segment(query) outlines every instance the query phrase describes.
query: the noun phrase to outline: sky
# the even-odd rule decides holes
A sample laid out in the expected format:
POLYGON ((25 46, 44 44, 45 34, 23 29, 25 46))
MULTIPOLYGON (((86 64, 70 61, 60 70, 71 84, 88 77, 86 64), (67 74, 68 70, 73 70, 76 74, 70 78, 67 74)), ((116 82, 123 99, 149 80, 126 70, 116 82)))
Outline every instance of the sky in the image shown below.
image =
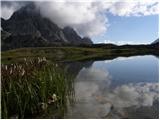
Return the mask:
POLYGON ((99 36, 96 36, 92 38, 96 43, 112 43, 120 45, 123 44, 143 44, 141 43, 147 44, 152 42, 158 38, 159 36, 158 32, 159 28, 158 24, 159 20, 159 16, 157 15, 142 16, 138 17, 132 16, 129 17, 115 16, 111 14, 107 14, 110 25, 105 33, 99 36))
MULTIPOLYGON (((150 43, 158 38, 158 25, 159 19, 158 21, 159 15, 158 17, 159 11, 158 0, 122 0, 107 0, 88 0, 87 2, 83 0, 76 0, 76 2, 72 0, 59 0, 57 3, 57 0, 49 1, 44 1, 42 0, 38 2, 32 1, 41 12, 42 16, 43 16, 49 19, 60 27, 63 28, 67 26, 73 27, 76 32, 83 37, 86 36, 92 39, 94 43, 104 43, 127 44, 133 44, 150 43)), ((1 8, 1 17, 8 20, 12 13, 28 3, 27 2, 13 1, 3 2, 1 8)))

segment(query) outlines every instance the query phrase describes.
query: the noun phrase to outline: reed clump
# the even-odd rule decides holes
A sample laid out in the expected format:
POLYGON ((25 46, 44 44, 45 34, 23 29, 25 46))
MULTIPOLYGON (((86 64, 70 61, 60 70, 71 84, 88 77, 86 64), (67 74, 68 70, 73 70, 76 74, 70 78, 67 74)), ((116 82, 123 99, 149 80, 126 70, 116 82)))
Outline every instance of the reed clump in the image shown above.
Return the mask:
POLYGON ((24 60, 19 63, 12 64, 6 65, 1 64, 1 84, 2 88, 1 93, 2 97, 1 101, 2 113, 2 118, 32 118, 37 115, 42 113, 42 114, 46 112, 49 107, 51 106, 53 107, 55 111, 59 111, 62 115, 66 109, 67 105, 67 100, 68 96, 72 93, 72 85, 71 78, 57 65, 59 64, 49 62, 45 57, 41 58, 37 57, 39 58, 29 59, 24 58, 24 60))

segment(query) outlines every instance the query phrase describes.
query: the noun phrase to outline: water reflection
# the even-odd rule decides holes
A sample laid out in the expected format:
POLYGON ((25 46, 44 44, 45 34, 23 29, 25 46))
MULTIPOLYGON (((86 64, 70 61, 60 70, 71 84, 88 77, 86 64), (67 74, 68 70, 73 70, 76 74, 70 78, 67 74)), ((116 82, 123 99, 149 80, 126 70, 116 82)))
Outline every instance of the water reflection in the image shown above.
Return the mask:
POLYGON ((110 60, 100 61, 95 62, 92 67, 100 68, 103 69, 107 69, 112 76, 112 86, 115 85, 113 86, 124 84, 134 83, 143 82, 158 82, 158 74, 159 70, 158 65, 158 59, 154 56, 149 55, 147 56, 140 56, 125 58, 127 57, 120 57, 111 61, 110 60))
MULTIPOLYGON (((70 109, 66 116, 66 118, 135 118, 141 118, 139 117, 145 118, 146 116, 144 115, 148 112, 147 111, 141 110, 141 115, 134 113, 134 110, 143 109, 141 108, 148 107, 149 112, 150 116, 146 118, 155 118, 155 116, 151 116, 156 113, 156 118, 158 115, 158 109, 150 109, 154 106, 155 108, 155 101, 159 100, 158 99, 158 82, 156 82, 158 77, 157 76, 151 79, 157 79, 153 81, 147 81, 143 80, 139 81, 133 81, 127 80, 130 82, 123 82, 122 78, 119 83, 115 85, 111 83, 114 81, 114 76, 112 69, 108 69, 108 63, 113 67, 115 63, 112 61, 108 62, 104 61, 99 64, 99 62, 96 62, 91 66, 87 68, 86 67, 82 68, 78 75, 76 76, 75 81, 74 87, 75 89, 75 98, 76 100, 74 105, 69 108, 70 109), (136 115, 133 117, 132 113, 136 115), (101 66, 103 63, 103 67, 101 66)), ((148 59, 149 59, 157 65, 156 61, 152 60, 150 55, 147 59, 147 57, 143 58, 143 61, 139 62, 139 59, 135 58, 129 59, 127 61, 129 63, 131 63, 129 62, 135 63, 137 59, 139 64, 147 63, 148 59), (134 60, 134 62, 132 61, 128 61, 129 60, 134 60)), ((150 75, 154 72, 156 68, 154 68, 155 66, 151 63, 149 72, 151 72, 150 75)), ((139 76, 135 76, 136 72, 136 69, 133 74, 129 74, 131 79, 134 75, 134 79, 139 79, 139 76)), ((120 63, 116 63, 116 65, 121 64, 125 65, 119 60, 117 61, 120 63)), ((148 74, 148 69, 144 69, 143 73, 147 72, 148 74)), ((123 67, 121 65, 121 70, 125 71, 123 67)), ((128 65, 128 67, 130 67, 134 64, 129 64, 128 65)), ((126 60, 127 59, 122 59, 126 61, 126 60)), ((156 108, 158 107, 157 105, 156 108)))
POLYGON ((93 62, 94 61, 88 61, 84 62, 67 62, 62 64, 63 67, 65 71, 72 75, 72 76, 76 77, 83 67, 84 68, 88 68, 92 66, 93 62))

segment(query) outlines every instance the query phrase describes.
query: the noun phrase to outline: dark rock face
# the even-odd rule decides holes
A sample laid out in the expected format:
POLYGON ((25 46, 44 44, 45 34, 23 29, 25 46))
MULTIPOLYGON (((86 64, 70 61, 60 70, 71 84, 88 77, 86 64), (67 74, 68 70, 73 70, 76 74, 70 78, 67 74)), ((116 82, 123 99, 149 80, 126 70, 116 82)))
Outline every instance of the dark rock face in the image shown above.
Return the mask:
POLYGON ((159 38, 157 39, 151 43, 152 45, 157 44, 159 44, 159 38))
POLYGON ((85 37, 82 39, 84 44, 93 44, 92 40, 88 37, 85 37))
POLYGON ((7 39, 2 40, 2 51, 12 49, 24 47, 40 47, 47 46, 48 43, 41 37, 30 35, 11 35, 6 38, 7 39))
POLYGON ((152 47, 159 49, 159 38, 157 39, 153 42, 151 44, 152 47))
POLYGON ((7 20, 1 19, 1 26, 3 30, 1 31, 2 35, 1 33, 2 37, 6 32, 10 34, 10 36, 2 38, 3 45, 2 46, 2 50, 12 49, 16 48, 25 47, 34 47, 50 45, 65 44, 75 45, 84 44, 92 44, 92 41, 89 39, 85 39, 80 37, 73 29, 69 27, 65 27, 64 29, 59 28, 59 27, 48 19, 41 16, 40 11, 34 4, 35 3, 31 3, 26 6, 23 7, 17 11, 13 13, 13 14, 10 19, 7 20))
POLYGON ((65 27, 63 30, 64 35, 67 40, 70 40, 68 41, 75 45, 86 44, 92 44, 94 43, 90 40, 92 39, 86 38, 88 37, 82 38, 75 32, 73 28, 69 27, 65 27))

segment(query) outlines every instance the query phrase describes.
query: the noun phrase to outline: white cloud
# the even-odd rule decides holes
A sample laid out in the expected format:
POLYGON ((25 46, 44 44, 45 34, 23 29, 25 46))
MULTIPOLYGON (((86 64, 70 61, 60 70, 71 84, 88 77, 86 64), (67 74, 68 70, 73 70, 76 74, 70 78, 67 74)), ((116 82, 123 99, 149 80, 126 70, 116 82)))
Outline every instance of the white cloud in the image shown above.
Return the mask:
POLYGON ((106 25, 108 22, 107 18, 104 14, 102 10, 93 2, 70 2, 66 1, 62 2, 55 2, 51 1, 53 2, 37 2, 36 5, 40 8, 42 15, 48 18, 57 24, 62 28, 66 26, 70 26, 74 28, 77 32, 83 36, 92 36, 97 35, 106 31, 107 29, 107 25, 106 25))
POLYGON ((150 0, 146 1, 142 0, 144 1, 137 0, 135 1, 131 0, 130 2, 125 0, 125 2, 117 2, 112 5, 112 6, 107 10, 111 13, 115 15, 122 16, 140 16, 151 15, 158 14, 159 12, 159 6, 158 2, 159 4, 158 0, 154 0, 152 1, 150 0))
POLYGON ((1 17, 5 19, 9 19, 11 15, 12 15, 15 10, 15 8, 13 7, 8 8, 7 6, 3 6, 5 7, 1 7, 1 17))
POLYGON ((27 2, 18 1, 20 2, 16 1, 2 1, 1 4, 1 10, 0 14, 1 12, 0 17, 1 17, 5 19, 9 19, 14 12, 22 7, 26 5, 27 2))
MULTIPOLYGON (((142 42, 138 41, 125 41, 121 40, 117 41, 109 40, 105 40, 99 43, 103 43, 108 44, 109 43, 119 45, 127 45, 125 44, 132 45, 137 45, 142 44, 142 42)), ((149 43, 145 42, 147 43, 143 43, 144 44, 151 44, 149 43)))

